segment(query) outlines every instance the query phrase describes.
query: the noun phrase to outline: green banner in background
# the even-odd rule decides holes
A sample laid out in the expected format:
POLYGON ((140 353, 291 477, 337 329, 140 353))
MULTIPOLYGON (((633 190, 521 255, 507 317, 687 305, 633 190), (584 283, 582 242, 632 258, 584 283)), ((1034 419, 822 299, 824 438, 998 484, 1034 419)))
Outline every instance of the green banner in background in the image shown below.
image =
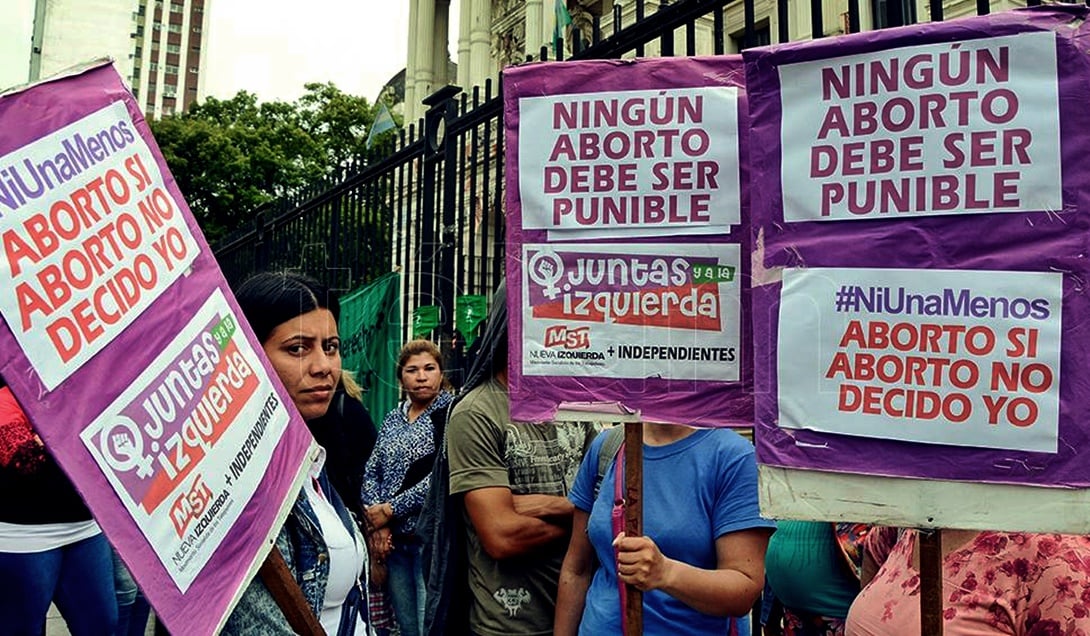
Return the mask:
POLYGON ((456 305, 456 329, 463 338, 466 351, 472 346, 476 339, 478 326, 484 321, 487 314, 488 306, 488 298, 483 295, 462 295, 457 298, 456 305))
POLYGON ((341 313, 338 328, 341 335, 343 368, 354 372, 364 391, 362 402, 377 425, 381 425, 385 415, 397 405, 399 394, 396 372, 397 357, 401 347, 400 293, 400 273, 395 272, 385 275, 365 286, 340 298, 341 313))
POLYGON ((413 314, 413 328, 412 330, 413 338, 424 338, 440 324, 440 307, 436 305, 423 305, 415 308, 413 314))

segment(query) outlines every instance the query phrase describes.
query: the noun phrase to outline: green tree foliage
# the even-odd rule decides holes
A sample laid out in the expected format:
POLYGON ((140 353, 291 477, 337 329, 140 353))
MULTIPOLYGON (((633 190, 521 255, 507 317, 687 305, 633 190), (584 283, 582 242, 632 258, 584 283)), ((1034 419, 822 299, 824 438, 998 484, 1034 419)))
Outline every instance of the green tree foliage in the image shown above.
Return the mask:
POLYGON ((366 99, 346 94, 331 83, 312 83, 304 85, 307 91, 296 103, 303 120, 304 127, 313 138, 322 140, 328 166, 346 166, 365 156, 365 139, 376 114, 366 99))
POLYGON ((364 157, 364 142, 376 110, 364 98, 346 94, 331 83, 305 85, 307 92, 295 102, 259 102, 254 94, 243 91, 226 100, 210 98, 191 107, 187 112, 150 121, 150 126, 171 171, 209 241, 213 242, 248 223, 259 206, 331 176, 364 157))

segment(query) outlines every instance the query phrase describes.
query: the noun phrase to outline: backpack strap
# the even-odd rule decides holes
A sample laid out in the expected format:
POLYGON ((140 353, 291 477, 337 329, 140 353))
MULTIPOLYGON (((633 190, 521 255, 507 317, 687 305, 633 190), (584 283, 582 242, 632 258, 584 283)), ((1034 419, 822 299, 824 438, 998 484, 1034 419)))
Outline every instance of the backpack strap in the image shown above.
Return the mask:
POLYGON ((602 445, 599 450, 597 473, 594 489, 594 497, 596 499, 600 489, 601 483, 611 463, 620 450, 624 442, 624 426, 620 425, 616 425, 606 431, 606 437, 602 445))
MULTIPOLYGON (((614 495, 611 505, 611 528, 614 537, 624 528, 624 463, 623 452, 625 437, 625 427, 621 425, 616 425, 606 431, 604 440, 599 450, 596 479, 594 489, 594 499, 597 500, 602 482, 611 462, 616 464, 615 474, 614 495)), ((626 611, 627 599, 625 584, 618 579, 617 583, 621 610, 622 624, 626 619, 626 611)), ((615 552, 613 566, 617 567, 616 556, 615 552)))
MULTIPOLYGON (((611 528, 613 538, 618 536, 625 530, 625 463, 623 437, 621 434, 622 442, 621 448, 616 452, 615 465, 615 473, 614 496, 611 512, 611 528)), ((626 586, 619 578, 619 552, 614 548, 614 568, 617 568, 618 574, 617 580, 622 621, 622 625, 627 633, 627 620, 628 614, 627 610, 628 598, 626 586)))

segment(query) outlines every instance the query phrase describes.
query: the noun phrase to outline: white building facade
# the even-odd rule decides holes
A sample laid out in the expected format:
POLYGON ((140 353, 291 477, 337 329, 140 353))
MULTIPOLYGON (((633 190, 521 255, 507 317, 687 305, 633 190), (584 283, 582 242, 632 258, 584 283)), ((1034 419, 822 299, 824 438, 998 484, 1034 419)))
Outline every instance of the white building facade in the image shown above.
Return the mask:
POLYGON ((130 85, 145 113, 150 117, 159 117, 182 111, 204 97, 203 74, 208 25, 208 6, 211 0, 36 0, 32 41, 27 57, 28 63, 27 80, 32 81, 49 76, 71 66, 102 57, 112 57, 119 72, 130 85))

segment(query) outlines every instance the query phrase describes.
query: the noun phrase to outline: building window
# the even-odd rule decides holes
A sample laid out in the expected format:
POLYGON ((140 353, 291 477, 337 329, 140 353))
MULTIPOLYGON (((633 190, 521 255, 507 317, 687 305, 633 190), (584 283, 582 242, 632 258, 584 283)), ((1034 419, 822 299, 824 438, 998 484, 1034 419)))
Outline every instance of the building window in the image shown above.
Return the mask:
POLYGON ((167 26, 168 31, 172 33, 179 33, 183 30, 181 24, 169 23, 167 26))
POLYGON ((149 64, 149 72, 157 72, 158 70, 158 64, 154 62, 153 62, 149 64))
MULTIPOLYGON (((752 42, 752 46, 766 46, 771 44, 771 35, 769 22, 765 21, 755 25, 752 42)), ((746 44, 745 33, 743 30, 730 35, 736 50, 741 51, 747 48, 746 44)))
POLYGON ((178 4, 172 2, 170 6, 170 13, 183 13, 184 9, 184 5, 178 4))
POLYGON ((176 91, 175 87, 169 85, 164 87, 163 96, 165 98, 172 98, 176 96, 176 91))
POLYGON ((197 33, 201 33, 201 27, 199 26, 195 26, 192 28, 192 32, 197 33))
POLYGON ((165 67, 165 72, 168 74, 172 74, 177 75, 180 68, 176 65, 166 64, 165 67))
POLYGON ((899 26, 916 23, 916 6, 914 0, 872 0, 872 8, 874 19, 874 28, 878 29, 899 26))
POLYGON ((192 66, 189 68, 189 72, 195 74, 199 73, 199 67, 192 66))
POLYGON ((168 43, 166 47, 168 53, 179 54, 181 49, 180 45, 174 44, 170 44, 168 43))

